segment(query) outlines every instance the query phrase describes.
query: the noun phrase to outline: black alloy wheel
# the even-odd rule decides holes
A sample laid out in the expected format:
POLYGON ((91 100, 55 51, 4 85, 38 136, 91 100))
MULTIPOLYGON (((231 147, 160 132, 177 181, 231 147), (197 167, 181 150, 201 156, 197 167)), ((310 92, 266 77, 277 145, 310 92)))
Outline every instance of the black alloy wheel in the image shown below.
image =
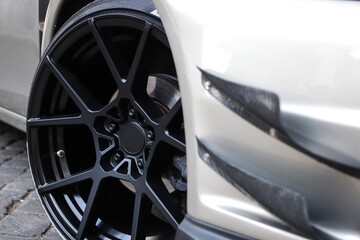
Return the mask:
POLYGON ((186 213, 186 172, 185 139, 181 100, 174 62, 164 30, 159 19, 150 13, 154 8, 151 2, 140 0, 130 1, 97 1, 82 9, 67 22, 57 34, 43 56, 34 79, 29 102, 27 127, 30 164, 36 188, 44 207, 54 224, 64 237, 70 239, 173 239, 177 228, 186 213))

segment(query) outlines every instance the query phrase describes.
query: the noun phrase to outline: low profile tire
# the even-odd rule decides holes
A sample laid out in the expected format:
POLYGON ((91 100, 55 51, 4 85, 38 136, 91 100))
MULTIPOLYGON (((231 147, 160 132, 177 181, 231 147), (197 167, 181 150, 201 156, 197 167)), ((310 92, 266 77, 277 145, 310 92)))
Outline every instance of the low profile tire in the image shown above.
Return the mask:
POLYGON ((155 9, 151 1, 135 0, 97 1, 85 7, 68 20, 56 35, 43 56, 37 70, 30 95, 27 124, 29 159, 35 185, 45 210, 60 233, 67 239, 173 239, 178 225, 186 212, 186 172, 185 139, 181 100, 174 63, 168 42, 160 20, 150 12, 155 9))

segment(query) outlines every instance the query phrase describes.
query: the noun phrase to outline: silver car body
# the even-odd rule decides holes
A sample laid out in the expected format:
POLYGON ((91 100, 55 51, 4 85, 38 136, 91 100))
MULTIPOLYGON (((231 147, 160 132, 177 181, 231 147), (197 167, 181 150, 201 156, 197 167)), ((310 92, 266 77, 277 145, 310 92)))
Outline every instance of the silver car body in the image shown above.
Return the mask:
POLYGON ((300 139, 300 144, 328 157, 353 166, 359 166, 359 114, 360 106, 359 63, 360 36, 358 31, 354 31, 360 18, 360 3, 349 1, 231 1, 173 1, 155 1, 169 37, 178 70, 181 90, 185 95, 184 102, 187 150, 190 185, 188 208, 190 215, 213 224, 260 239, 291 239, 295 236, 271 227, 282 225, 279 221, 244 195, 236 191, 216 174, 199 158, 195 136, 204 141, 225 159, 240 168, 290 189, 294 189, 306 197, 309 207, 310 218, 314 218, 318 228, 327 231, 330 225, 335 238, 346 239, 360 239, 356 221, 360 216, 360 209, 357 203, 360 196, 359 180, 335 170, 294 149, 266 134, 228 110, 204 89, 201 83, 201 74, 198 68, 207 70, 226 80, 274 92, 279 96, 282 122, 293 139, 300 139))
MULTIPOLYGON (((357 30, 360 19, 360 3, 350 1, 280 0, 267 1, 263 0, 244 1, 240 0, 210 1, 206 0, 154 0, 166 30, 175 60, 181 89, 186 130, 188 173, 188 214, 197 219, 257 239, 303 239, 292 231, 288 225, 247 195, 239 191, 215 172, 199 157, 196 137, 208 145, 223 159, 237 167, 285 188, 293 189, 307 199, 309 216, 316 228, 338 239, 360 239, 357 221, 360 217, 360 185, 358 179, 336 170, 285 144, 269 134, 263 132, 228 109, 204 89, 200 69, 205 70, 222 79, 272 92, 278 95, 280 100, 280 118, 286 131, 299 145, 323 157, 345 165, 358 168, 360 164, 358 141, 360 137, 360 34, 357 30)), ((50 0, 40 44, 38 6, 33 0, 21 0, 17 6, 9 0, 2 0, 0 6, 0 119, 24 131, 28 93, 40 54, 51 40, 54 24, 63 1, 50 0)))
POLYGON ((2 120, 22 130, 25 130, 25 119, 28 97, 30 90, 32 79, 39 61, 40 52, 38 6, 38 2, 31 0, 21 0, 14 4, 14 1, 8 0, 0 1, 0 86, 0 94, 1 98, 0 103, 0 116, 2 120))

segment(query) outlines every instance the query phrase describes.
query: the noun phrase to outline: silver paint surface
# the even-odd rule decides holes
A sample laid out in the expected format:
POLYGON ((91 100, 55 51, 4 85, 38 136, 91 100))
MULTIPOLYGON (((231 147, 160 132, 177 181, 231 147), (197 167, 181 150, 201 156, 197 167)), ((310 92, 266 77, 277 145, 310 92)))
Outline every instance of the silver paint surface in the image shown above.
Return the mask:
POLYGON ((331 109, 329 117, 323 112, 296 111, 293 120, 282 118, 284 125, 294 128, 321 144, 331 144, 327 147, 356 156, 359 140, 356 128, 348 122, 357 119, 356 112, 360 110, 359 85, 360 72, 359 63, 360 36, 357 25, 360 20, 360 3, 353 1, 267 0, 225 0, 221 2, 201 0, 156 0, 155 2, 166 29, 175 60, 180 82, 185 120, 188 167, 188 213, 195 218, 258 239, 297 239, 301 238, 280 227, 282 222, 247 196, 239 192, 202 162, 197 153, 196 137, 206 142, 217 155, 236 166, 277 185, 292 189, 306 197, 311 220, 315 227, 339 239, 360 239, 357 221, 360 217, 360 181, 317 161, 272 137, 242 119, 210 95, 201 83, 201 74, 198 68, 215 72, 217 76, 228 81, 273 92, 279 96, 281 108, 284 115, 292 113, 285 107, 295 104, 322 110, 331 109), (337 109, 351 109, 345 121, 338 122, 340 113, 337 109), (222 13, 215 18, 213 12, 222 13), (328 121, 319 121, 325 117, 328 121))
POLYGON ((0 3, 0 106, 17 114, 26 116, 27 102, 32 80, 39 60, 39 42, 38 19, 38 5, 36 0, 19 0, 15 2, 12 0, 1 0, 0 3))

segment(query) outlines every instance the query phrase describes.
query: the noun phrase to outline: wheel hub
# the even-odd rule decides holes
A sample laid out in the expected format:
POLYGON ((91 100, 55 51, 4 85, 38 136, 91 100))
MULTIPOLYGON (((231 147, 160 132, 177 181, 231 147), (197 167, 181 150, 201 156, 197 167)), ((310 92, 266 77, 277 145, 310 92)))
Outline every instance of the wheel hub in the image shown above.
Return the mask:
POLYGON ((131 123, 127 125, 126 125, 123 130, 121 134, 121 144, 125 151, 130 154, 133 155, 137 154, 143 149, 145 142, 145 133, 141 126, 139 124, 135 123, 131 123))

